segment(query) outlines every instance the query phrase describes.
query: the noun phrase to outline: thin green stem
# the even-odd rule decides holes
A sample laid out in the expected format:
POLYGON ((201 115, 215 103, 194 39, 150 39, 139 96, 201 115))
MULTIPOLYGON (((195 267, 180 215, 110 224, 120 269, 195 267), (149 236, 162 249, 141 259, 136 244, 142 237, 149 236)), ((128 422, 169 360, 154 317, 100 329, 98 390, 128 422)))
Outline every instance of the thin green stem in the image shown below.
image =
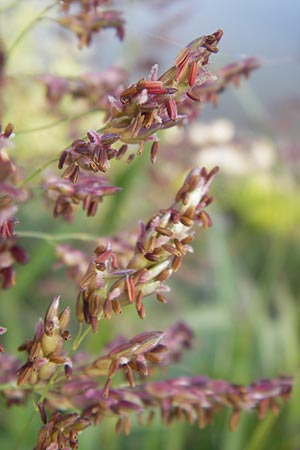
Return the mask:
POLYGON ((72 233, 53 234, 36 231, 20 230, 17 233, 19 237, 39 239, 51 242, 60 241, 71 240, 92 241, 96 241, 100 237, 90 234, 76 232, 72 233))
POLYGON ((58 161, 59 159, 59 155, 56 155, 55 157, 47 161, 39 167, 27 177, 22 181, 19 183, 17 187, 20 188, 21 188, 30 181, 34 178, 50 165, 53 163, 58 161))
POLYGON ((72 348, 70 352, 71 355, 71 352, 76 350, 77 346, 77 342, 80 338, 82 333, 83 325, 81 322, 79 324, 78 331, 73 343, 72 348))
POLYGON ((39 397, 39 402, 42 403, 45 399, 48 393, 57 373, 57 370, 54 371, 56 372, 54 372, 45 386, 45 387, 42 393, 40 399, 39 397))
POLYGON ((13 450, 18 450, 20 446, 23 439, 23 438, 27 432, 34 418, 36 411, 35 409, 34 409, 28 420, 25 425, 18 437, 16 443, 15 448, 14 446, 13 450))
POLYGON ((10 390, 15 390, 16 388, 16 383, 4 383, 2 384, 1 382, 0 387, 0 391, 7 390, 12 389, 10 390))
POLYGON ((99 112, 99 108, 94 108, 94 109, 69 117, 63 118, 50 123, 38 127, 21 129, 17 131, 17 135, 32 133, 46 130, 57 126, 66 122, 78 119, 83 117, 94 112, 99 112))
POLYGON ((77 350, 77 349, 81 344, 86 337, 91 331, 91 327, 89 326, 81 335, 77 341, 76 346, 74 341, 71 353, 72 353, 77 350))
POLYGON ((31 21, 27 24, 27 25, 20 33, 10 47, 7 52, 6 56, 7 60, 11 55, 12 53, 19 43, 23 38, 35 25, 35 24, 39 22, 47 12, 59 3, 59 0, 56 0, 55 2, 45 8, 31 21))

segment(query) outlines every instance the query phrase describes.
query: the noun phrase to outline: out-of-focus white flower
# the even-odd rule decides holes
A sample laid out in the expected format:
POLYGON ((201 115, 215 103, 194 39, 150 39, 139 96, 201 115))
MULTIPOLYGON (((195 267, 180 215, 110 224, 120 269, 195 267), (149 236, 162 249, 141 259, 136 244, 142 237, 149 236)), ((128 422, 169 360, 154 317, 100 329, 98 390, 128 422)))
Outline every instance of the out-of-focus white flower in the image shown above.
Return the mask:
POLYGON ((209 166, 213 166, 217 163, 223 173, 228 173, 236 175, 242 175, 248 172, 249 168, 249 164, 248 159, 240 150, 236 148, 231 144, 216 146, 208 146, 203 149, 199 151, 198 156, 196 161, 200 166, 205 165, 209 166))
POLYGON ((256 139, 251 142, 239 142, 234 140, 235 130, 233 125, 228 119, 221 119, 210 123, 202 124, 198 124, 191 126, 189 134, 190 141, 195 145, 199 147, 199 151, 196 157, 197 164, 207 166, 219 165, 222 171, 229 174, 238 176, 245 175, 254 172, 252 170, 264 172, 270 170, 276 161, 275 150, 273 144, 265 138, 256 139))
POLYGON ((215 121, 210 124, 201 123, 190 125, 189 135, 190 141, 194 144, 199 145, 203 145, 207 143, 215 143, 217 144, 230 142, 234 137, 235 131, 234 126, 230 120, 224 118, 215 121))
POLYGON ((275 153, 274 148, 270 142, 264 139, 261 139, 253 142, 251 149, 252 165, 259 169, 265 170, 269 169, 274 165, 275 161, 275 153))

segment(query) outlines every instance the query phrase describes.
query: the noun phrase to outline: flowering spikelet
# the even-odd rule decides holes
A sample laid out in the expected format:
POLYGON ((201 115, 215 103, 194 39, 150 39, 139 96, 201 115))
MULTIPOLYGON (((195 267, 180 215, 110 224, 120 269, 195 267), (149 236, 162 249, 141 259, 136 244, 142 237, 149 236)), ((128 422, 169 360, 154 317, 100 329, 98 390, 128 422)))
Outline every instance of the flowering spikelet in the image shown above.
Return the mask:
POLYGON ((110 165, 109 160, 117 156, 118 151, 111 146, 118 140, 120 136, 114 133, 105 133, 101 135, 91 129, 87 134, 89 141, 77 140, 73 142, 71 149, 65 151, 61 154, 59 162, 59 168, 63 168, 66 163, 67 167, 63 174, 63 178, 69 179, 72 183, 76 183, 78 179, 80 167, 86 170, 97 172, 99 171, 106 172, 110 165))
POLYGON ((159 344, 164 334, 161 332, 151 332, 145 332, 136 336, 130 340, 121 344, 114 348, 112 348, 108 354, 99 358, 93 362, 91 366, 85 368, 84 373, 90 377, 108 376, 103 392, 103 396, 106 397, 109 395, 109 390, 112 378, 119 370, 123 370, 127 379, 133 388, 135 384, 133 376, 133 372, 137 372, 140 376, 144 377, 148 375, 147 361, 154 362, 160 362, 160 354, 168 349, 166 346, 159 344))
POLYGON ((262 380, 253 383, 248 386, 233 384, 223 380, 213 380, 206 376, 200 375, 189 377, 180 377, 157 382, 152 382, 129 388, 110 389, 108 398, 105 394, 105 390, 100 389, 85 375, 71 381, 67 385, 62 386, 60 398, 50 395, 49 401, 53 408, 57 406, 63 397, 74 407, 84 410, 82 416, 91 420, 97 425, 105 416, 115 416, 117 420, 117 432, 126 419, 127 423, 131 414, 138 414, 139 418, 148 414, 148 422, 153 419, 155 414, 160 413, 163 423, 170 425, 175 421, 180 421, 183 417, 190 423, 197 423, 201 429, 212 423, 216 413, 223 409, 228 408, 233 411, 228 425, 232 431, 237 427, 241 412, 255 410, 261 420, 269 410, 275 415, 279 414, 281 401, 288 401, 293 383, 292 378, 282 376, 276 379, 262 380))
POLYGON ((75 33, 79 40, 78 47, 81 48, 90 44, 92 39, 92 34, 99 33, 102 29, 113 28, 116 30, 117 37, 121 40, 123 40, 125 34, 124 25, 125 22, 121 12, 112 9, 108 10, 86 9, 86 10, 77 14, 69 14, 56 20, 57 22, 75 33))
MULTIPOLYGON (((102 147, 105 159, 117 158, 118 152, 110 145, 103 146, 103 141, 107 141, 106 137, 115 136, 114 142, 109 142, 112 144, 118 141, 122 144, 140 144, 148 140, 157 141, 156 132, 180 124, 186 116, 180 113, 180 104, 186 100, 186 95, 191 88, 191 82, 194 85, 203 83, 208 77, 206 68, 211 54, 218 52, 217 45, 222 36, 223 32, 219 30, 211 35, 203 36, 190 43, 177 57, 174 66, 155 80, 157 70, 152 70, 149 81, 143 78, 126 88, 116 97, 110 96, 111 110, 110 116, 105 127, 104 135, 98 135, 93 132, 98 145, 102 147)), ((59 165, 61 169, 65 164, 69 166, 63 176, 76 179, 76 173, 80 168, 95 171, 107 171, 109 164, 99 165, 94 156, 94 149, 89 142, 81 141, 73 143, 71 147, 62 154, 59 165)), ((154 162, 157 152, 156 145, 152 150, 151 158, 154 162)))
POLYGON ((253 70, 259 69, 260 65, 258 60, 254 58, 248 58, 243 61, 226 65, 216 74, 216 78, 208 80, 201 84, 193 85, 188 94, 190 99, 203 103, 208 103, 210 102, 216 105, 218 101, 218 95, 223 92, 226 87, 231 83, 238 87, 243 76, 248 78, 253 70))
POLYGON ((70 449, 78 449, 78 435, 85 429, 91 425, 91 423, 89 419, 82 417, 76 413, 62 414, 59 412, 55 412, 40 430, 38 435, 37 442, 34 450, 41 450, 60 449, 65 450, 70 449))
POLYGON ((91 174, 79 174, 79 176, 76 180, 76 184, 72 183, 69 179, 63 179, 52 176, 48 178, 44 186, 47 194, 48 198, 55 202, 54 211, 54 217, 61 215, 68 221, 72 220, 74 208, 78 204, 82 203, 83 210, 86 211, 87 216, 93 216, 97 213, 98 204, 102 202, 104 196, 115 194, 121 190, 120 188, 110 185, 106 179, 90 175, 91 174))
POLYGON ((27 341, 19 347, 20 351, 26 351, 28 354, 27 362, 18 369, 17 374, 18 375, 17 384, 22 385, 28 381, 32 386, 41 381, 49 380, 56 370, 58 366, 63 365, 69 375, 72 364, 71 359, 64 355, 63 350, 64 341, 70 338, 70 334, 66 329, 70 320, 70 307, 65 308, 59 315, 59 307, 60 297, 58 296, 53 299, 50 305, 43 321, 40 319, 37 324, 35 334, 32 340, 27 341))
POLYGON ((77 318, 80 322, 84 320, 92 326, 93 330, 97 331, 97 321, 99 317, 110 318, 113 312, 117 314, 121 313, 122 306, 134 303, 140 318, 145 318, 145 308, 143 299, 155 292, 158 296, 158 300, 162 302, 166 301, 161 293, 169 289, 163 282, 179 269, 182 260, 186 253, 192 251, 190 245, 194 236, 193 227, 195 223, 206 228, 213 223, 207 213, 203 214, 203 209, 212 202, 212 198, 208 194, 210 184, 218 169, 214 168, 211 172, 197 168, 191 171, 176 195, 175 202, 170 208, 162 210, 145 224, 141 224, 134 251, 126 266, 121 269, 117 258, 110 245, 98 247, 95 252, 95 256, 80 283, 81 290, 77 305, 77 318))

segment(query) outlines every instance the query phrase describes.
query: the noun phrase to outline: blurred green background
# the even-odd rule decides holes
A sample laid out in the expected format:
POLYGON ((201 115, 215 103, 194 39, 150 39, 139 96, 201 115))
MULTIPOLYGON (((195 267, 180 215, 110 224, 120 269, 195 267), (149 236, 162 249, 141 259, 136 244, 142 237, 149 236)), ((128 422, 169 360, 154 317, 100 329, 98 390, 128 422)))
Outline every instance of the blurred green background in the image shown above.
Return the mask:
MULTIPOLYGON (((225 35, 220 54, 213 58, 212 69, 239 59, 243 55, 261 57, 264 66, 237 90, 230 89, 220 100, 220 109, 204 108, 198 122, 188 131, 161 133, 162 144, 157 164, 150 167, 148 150, 130 166, 115 161, 109 173, 110 181, 124 189, 120 194, 104 200, 95 218, 87 219, 79 209, 72 223, 55 220, 45 203, 39 177, 31 181, 32 195, 29 203, 20 206, 18 231, 37 231, 51 234, 83 232, 95 236, 112 236, 121 231, 134 229, 140 219, 145 220, 160 208, 169 205, 187 170, 198 164, 218 164, 222 170, 211 189, 216 200, 209 210, 215 225, 207 231, 199 230, 194 245, 194 254, 186 256, 182 269, 172 280, 168 305, 160 305, 151 298, 147 299, 147 318, 142 322, 130 308, 121 316, 101 324, 99 334, 88 338, 84 345, 98 355, 103 346, 121 332, 130 337, 143 330, 164 329, 180 319, 184 320, 195 332, 194 347, 178 365, 170 367, 163 377, 202 374, 246 385, 255 379, 277 377, 280 373, 295 376, 295 387, 290 402, 283 407, 278 418, 270 414, 260 423, 253 412, 244 413, 237 431, 231 433, 228 426, 229 412, 219 412, 214 425, 200 431, 196 426, 175 423, 169 430, 157 419, 151 429, 134 423, 130 437, 116 436, 114 430, 115 420, 106 420, 103 424, 86 430, 80 437, 81 450, 111 449, 175 450, 184 449, 227 450, 300 450, 299 405, 300 258, 299 133, 300 102, 297 91, 297 37, 292 32, 298 7, 297 2, 290 2, 280 17, 271 15, 263 24, 255 13, 256 2, 243 2, 248 14, 240 10, 237 2, 214 2, 213 7, 207 2, 129 1, 115 3, 127 20, 125 42, 120 44, 110 29, 93 38, 91 47, 78 51, 76 37, 49 20, 57 15, 54 8, 25 35, 8 59, 3 94, 3 123, 14 122, 16 134, 10 154, 22 167, 26 176, 87 130, 100 128, 104 115, 93 110, 80 119, 68 119, 90 110, 84 101, 65 98, 57 111, 52 111, 46 103, 44 87, 36 81, 36 75, 49 72, 66 76, 105 70, 115 61, 128 71, 128 79, 132 81, 147 75, 153 62, 158 62, 162 72, 168 67, 180 49, 196 36, 214 31, 217 26, 225 29, 225 35), (277 45, 284 27, 290 47, 277 45), (278 30, 271 38, 267 30, 278 30)), ((55 269, 55 242, 34 238, 22 238, 21 242, 30 254, 30 264, 17 268, 17 286, 1 293, 0 323, 9 329, 4 341, 7 352, 14 353, 17 346, 32 335, 34 326, 54 295, 61 294, 64 305, 74 305, 77 291, 66 278, 63 269, 55 269)), ((2 0, 0 4, 2 41, 8 49, 25 26, 51 2, 28 0, 2 0)), ((4 409, 1 399, 0 420, 0 449, 12 449, 33 407, 4 409)), ((40 424, 37 418, 24 435, 19 450, 26 450, 33 447, 40 424)), ((91 253, 96 243, 68 239, 69 244, 91 253)))

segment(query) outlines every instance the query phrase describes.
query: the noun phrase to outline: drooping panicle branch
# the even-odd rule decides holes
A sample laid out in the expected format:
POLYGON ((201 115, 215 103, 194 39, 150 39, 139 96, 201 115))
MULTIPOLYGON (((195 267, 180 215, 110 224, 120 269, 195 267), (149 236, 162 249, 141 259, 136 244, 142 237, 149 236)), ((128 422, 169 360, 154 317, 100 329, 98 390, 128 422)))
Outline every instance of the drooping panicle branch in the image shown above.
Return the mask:
POLYGON ((186 178, 182 186, 176 194, 175 201, 169 208, 162 210, 151 218, 146 224, 141 223, 133 255, 129 256, 127 264, 121 267, 111 245, 97 247, 94 257, 86 273, 79 284, 81 288, 77 303, 77 319, 81 322, 85 320, 96 332, 98 318, 110 318, 113 313, 117 314, 121 313, 123 305, 134 304, 140 317, 145 318, 144 298, 155 293, 159 301, 166 302, 163 292, 169 289, 164 283, 179 268, 185 253, 192 251, 190 245, 194 237, 193 227, 196 223, 204 228, 211 226, 212 221, 205 209, 212 201, 212 197, 208 193, 210 185, 218 169, 216 166, 212 171, 208 172, 204 169, 194 168, 186 178))
POLYGON ((145 378, 148 374, 148 365, 149 361, 159 363, 161 359, 161 354, 167 350, 166 346, 159 343, 163 337, 163 332, 151 332, 145 332, 137 336, 126 342, 124 342, 111 350, 108 354, 97 359, 89 366, 85 368, 84 373, 90 377, 106 376, 107 378, 103 392, 103 397, 108 397, 111 381, 114 376, 119 370, 123 370, 128 381, 131 387, 135 387, 135 383, 133 373, 136 372, 141 376, 145 378))
POLYGON ((108 93, 114 96, 118 96, 121 92, 127 76, 125 70, 117 66, 113 66, 105 71, 97 72, 90 72, 76 77, 74 76, 64 77, 54 74, 43 74, 38 77, 38 81, 42 83, 45 87, 47 100, 49 103, 52 111, 55 111, 60 103, 65 97, 69 96, 75 101, 85 99, 90 108, 96 108, 105 112, 108 119, 110 105, 108 93))
MULTIPOLYGON (((123 145, 138 144, 140 154, 143 150, 145 141, 152 140, 157 154, 157 141, 156 132, 180 124, 187 115, 179 113, 181 103, 187 100, 187 94, 193 85, 200 85, 212 76, 205 70, 211 54, 218 52, 217 45, 222 36, 223 32, 219 30, 211 35, 203 36, 190 43, 177 57, 173 66, 157 79, 156 74, 157 70, 152 70, 148 81, 143 78, 122 91, 117 97, 110 96, 111 111, 103 135, 93 132, 88 133, 88 141, 75 141, 70 148, 62 153, 60 160, 59 167, 68 166, 63 174, 64 178, 70 178, 72 182, 76 182, 76 174, 80 169, 106 172, 109 167, 109 161, 114 158, 118 159, 123 156, 124 149, 123 145), (120 147, 117 151, 114 146, 117 142, 120 147)), ((129 155, 129 161, 133 161, 134 155, 133 153, 129 155)))
MULTIPOLYGON (((273 379, 265 379, 254 382, 248 386, 233 384, 223 380, 214 380, 202 375, 197 376, 173 378, 158 382, 152 382, 129 388, 110 389, 108 398, 103 390, 98 388, 95 382, 91 382, 86 376, 72 380, 62 388, 62 397, 65 403, 82 410, 81 418, 89 419, 95 425, 107 417, 116 417, 116 431, 120 432, 122 428, 127 435, 130 431, 130 417, 137 414, 140 422, 146 421, 150 425, 155 415, 159 412, 164 424, 170 425, 176 421, 187 420, 190 424, 197 423, 201 429, 213 423, 215 415, 224 408, 232 411, 229 423, 230 430, 234 431, 238 424, 242 412, 257 411, 258 418, 262 420, 270 410, 275 416, 280 413, 281 402, 289 399, 293 383, 292 378, 283 376, 273 379)), ((59 407, 59 396, 50 397, 49 402, 55 408, 59 407)))
POLYGON ((76 184, 72 183, 69 179, 63 179, 53 176, 48 176, 44 185, 47 196, 50 200, 55 202, 54 211, 54 217, 61 215, 67 220, 70 221, 73 216, 74 209, 78 204, 82 203, 82 209, 86 212, 87 216, 93 216, 96 214, 98 206, 103 200, 104 196, 112 195, 120 191, 122 189, 109 184, 107 179, 82 173, 79 173, 76 184))

